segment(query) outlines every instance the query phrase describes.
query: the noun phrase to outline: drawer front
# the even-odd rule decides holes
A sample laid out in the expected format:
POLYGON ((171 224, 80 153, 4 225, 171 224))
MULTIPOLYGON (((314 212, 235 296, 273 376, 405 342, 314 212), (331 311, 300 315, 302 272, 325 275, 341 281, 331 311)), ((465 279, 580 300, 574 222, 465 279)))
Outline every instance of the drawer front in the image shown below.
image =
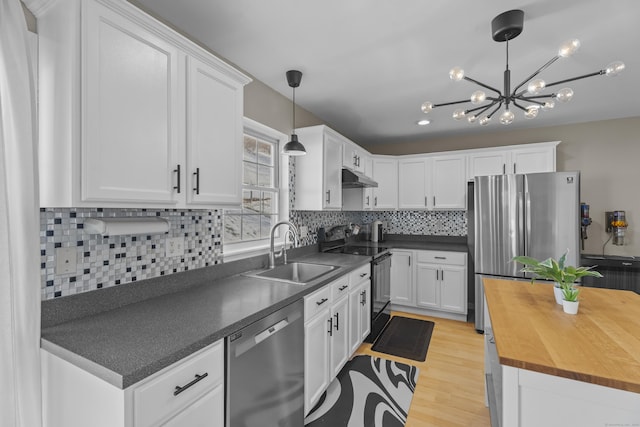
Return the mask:
POLYGON ((332 304, 331 297, 331 284, 326 286, 311 294, 304 297, 305 315, 305 321, 306 321, 314 317, 318 313, 324 309, 332 304))
POLYGON ((133 390, 133 399, 135 427, 145 427, 155 425, 163 419, 187 407, 217 385, 223 383, 224 365, 223 340, 214 344, 160 372, 151 379, 133 390), (181 387, 182 391, 176 388, 181 387))
POLYGON ((358 284, 367 279, 371 277, 371 265, 367 264, 357 269, 350 273, 349 278, 350 276, 350 285, 353 286, 358 284))
POLYGON ((430 263, 448 265, 458 265, 462 266, 466 265, 467 253, 463 252, 432 251, 416 251, 417 255, 417 261, 423 263, 430 263))
POLYGON ((331 284, 332 296, 332 302, 336 302, 341 298, 347 296, 351 287, 349 283, 349 278, 347 274, 331 284))

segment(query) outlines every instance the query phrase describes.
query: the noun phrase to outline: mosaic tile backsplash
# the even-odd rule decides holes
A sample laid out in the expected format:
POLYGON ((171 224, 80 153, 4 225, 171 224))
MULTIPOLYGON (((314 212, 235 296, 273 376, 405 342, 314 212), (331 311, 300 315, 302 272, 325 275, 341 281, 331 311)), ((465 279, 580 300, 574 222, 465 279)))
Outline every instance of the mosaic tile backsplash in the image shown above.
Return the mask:
POLYGON ((40 214, 41 225, 40 234, 42 299, 48 299, 136 281, 207 266, 221 262, 222 246, 221 238, 222 226, 221 211, 193 210, 71 208, 42 208, 40 214), (85 218, 116 217, 133 216, 137 217, 152 216, 167 219, 170 223, 169 233, 151 235, 103 236, 84 233, 83 224, 85 218), (76 249, 77 268, 74 274, 56 275, 56 248, 69 247, 76 249), (165 243, 167 238, 185 236, 185 255, 177 257, 165 257, 165 243))
MULTIPOLYGON (((43 208, 40 213, 41 271, 41 288, 43 300, 137 281, 221 263, 223 250, 222 241, 222 212, 217 210, 129 209, 83 208, 43 208), (170 223, 170 231, 162 235, 112 236, 88 235, 83 228, 84 219, 88 217, 120 217, 126 216, 155 216, 167 219, 170 223), (76 248, 77 270, 72 274, 56 275, 56 249, 62 247, 76 248), (165 257, 166 238, 185 236, 185 255, 178 257, 165 257)), ((385 232, 391 234, 454 236, 465 236, 467 232, 466 211, 337 211, 325 212, 292 210, 295 197, 295 163, 292 157, 289 162, 290 214, 291 221, 298 226, 308 226, 308 236, 300 241, 304 245, 317 244, 317 231, 319 227, 329 228, 341 224, 364 224, 379 220, 387 223, 385 232)))

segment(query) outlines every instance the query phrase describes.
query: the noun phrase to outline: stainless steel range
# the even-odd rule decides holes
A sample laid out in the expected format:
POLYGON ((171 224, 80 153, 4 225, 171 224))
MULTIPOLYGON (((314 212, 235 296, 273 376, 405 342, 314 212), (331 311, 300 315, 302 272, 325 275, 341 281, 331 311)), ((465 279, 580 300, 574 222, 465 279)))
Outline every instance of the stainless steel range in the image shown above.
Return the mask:
POLYGON ((371 258, 371 331, 365 342, 373 342, 378 336, 384 328, 390 317, 390 278, 391 254, 388 248, 375 245, 371 246, 361 245, 354 243, 347 244, 345 238, 338 238, 338 239, 320 242, 319 247, 322 252, 347 254, 367 256, 371 258))

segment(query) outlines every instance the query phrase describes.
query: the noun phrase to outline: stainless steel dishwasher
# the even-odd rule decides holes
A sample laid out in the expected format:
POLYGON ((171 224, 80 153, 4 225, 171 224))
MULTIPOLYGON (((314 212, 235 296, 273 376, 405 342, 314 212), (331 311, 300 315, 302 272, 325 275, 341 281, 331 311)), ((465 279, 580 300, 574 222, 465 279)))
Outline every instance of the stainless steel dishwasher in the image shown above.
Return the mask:
POLYGON ((304 305, 301 299, 227 337, 226 416, 228 427, 300 427, 304 425, 304 305))

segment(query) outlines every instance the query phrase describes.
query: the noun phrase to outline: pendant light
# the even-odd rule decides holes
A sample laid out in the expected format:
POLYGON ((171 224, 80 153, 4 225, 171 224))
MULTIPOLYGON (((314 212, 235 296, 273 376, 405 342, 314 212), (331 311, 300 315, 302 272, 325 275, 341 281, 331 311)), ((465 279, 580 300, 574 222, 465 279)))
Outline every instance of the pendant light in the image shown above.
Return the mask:
POLYGON ((299 86, 302 78, 302 72, 295 70, 290 70, 286 72, 286 77, 289 85, 293 90, 293 129, 292 131, 291 140, 284 145, 283 150, 283 154, 294 156, 301 156, 306 154, 306 150, 302 143, 298 142, 298 137, 295 133, 295 110, 296 106, 295 101, 295 88, 299 86))

